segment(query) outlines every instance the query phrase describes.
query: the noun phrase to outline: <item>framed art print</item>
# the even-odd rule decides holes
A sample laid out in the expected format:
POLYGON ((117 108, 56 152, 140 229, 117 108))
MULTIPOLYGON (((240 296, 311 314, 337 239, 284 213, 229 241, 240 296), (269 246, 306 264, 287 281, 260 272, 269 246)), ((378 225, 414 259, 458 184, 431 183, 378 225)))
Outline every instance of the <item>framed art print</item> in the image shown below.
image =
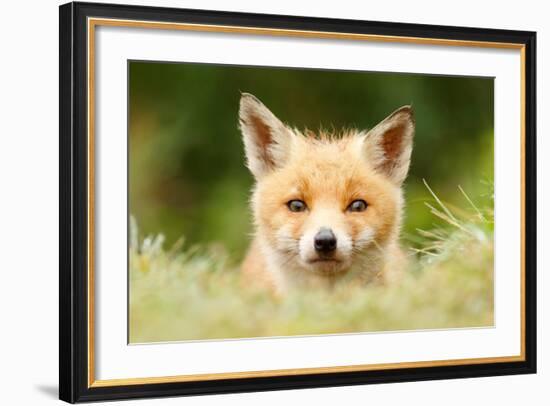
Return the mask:
POLYGON ((69 2, 60 11, 60 398, 69 402, 300 388, 528 373, 536 372, 535 33, 530 32, 69 2))

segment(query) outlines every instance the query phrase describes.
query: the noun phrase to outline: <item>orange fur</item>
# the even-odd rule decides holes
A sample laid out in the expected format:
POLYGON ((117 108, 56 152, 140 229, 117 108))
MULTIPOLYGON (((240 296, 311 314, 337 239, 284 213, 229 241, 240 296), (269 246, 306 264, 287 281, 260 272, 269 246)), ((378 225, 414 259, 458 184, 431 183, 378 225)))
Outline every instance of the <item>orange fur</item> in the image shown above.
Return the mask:
POLYGON ((244 94, 241 103, 241 123, 249 167, 257 179, 251 201, 256 234, 241 269, 249 281, 270 287, 279 293, 296 287, 331 286, 346 281, 350 283, 368 283, 376 280, 384 281, 393 280, 405 264, 405 257, 398 243, 403 209, 402 182, 404 165, 408 169, 414 124, 410 110, 400 109, 370 132, 348 131, 340 135, 328 134, 314 134, 309 131, 304 135, 283 125, 253 96, 244 94), (318 253, 313 247, 314 236, 322 228, 333 230, 339 245, 328 261, 318 261, 318 253), (287 203, 293 199, 305 202, 307 210, 299 212, 290 211, 287 203), (349 204, 355 200, 364 200, 367 204, 366 210, 359 212, 349 211, 349 204))

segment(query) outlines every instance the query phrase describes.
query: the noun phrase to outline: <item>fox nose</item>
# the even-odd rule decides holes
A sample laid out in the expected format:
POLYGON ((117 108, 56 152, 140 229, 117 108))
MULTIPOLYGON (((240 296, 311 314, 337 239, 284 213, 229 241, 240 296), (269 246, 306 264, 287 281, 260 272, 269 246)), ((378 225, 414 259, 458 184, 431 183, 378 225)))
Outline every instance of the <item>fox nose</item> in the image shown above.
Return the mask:
POLYGON ((337 240, 334 234, 331 229, 327 228, 321 228, 315 236, 314 239, 314 246, 315 250, 319 253, 326 254, 332 253, 336 249, 337 245, 337 240))

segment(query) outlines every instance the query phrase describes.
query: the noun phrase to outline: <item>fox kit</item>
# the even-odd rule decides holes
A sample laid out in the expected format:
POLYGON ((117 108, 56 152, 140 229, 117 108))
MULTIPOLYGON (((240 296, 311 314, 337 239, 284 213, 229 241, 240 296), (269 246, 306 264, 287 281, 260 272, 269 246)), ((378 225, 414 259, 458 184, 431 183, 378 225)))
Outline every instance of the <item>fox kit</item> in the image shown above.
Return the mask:
POLYGON ((239 117, 248 167, 256 180, 251 199, 256 234, 241 268, 245 276, 252 282, 267 284, 280 293, 296 287, 332 286, 344 280, 356 283, 367 283, 375 280, 386 281, 393 278, 405 265, 405 256, 398 243, 403 207, 402 184, 406 177, 410 162, 415 124, 411 106, 401 107, 369 131, 346 131, 341 134, 315 134, 309 131, 304 134, 284 124, 253 95, 245 93, 241 95, 239 117))

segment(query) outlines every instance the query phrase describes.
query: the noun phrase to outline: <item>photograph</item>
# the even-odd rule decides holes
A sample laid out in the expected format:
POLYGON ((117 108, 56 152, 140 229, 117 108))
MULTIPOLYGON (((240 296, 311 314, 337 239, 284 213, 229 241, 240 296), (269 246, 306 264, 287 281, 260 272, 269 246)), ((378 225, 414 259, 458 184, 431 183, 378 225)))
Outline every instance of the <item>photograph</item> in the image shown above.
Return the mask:
POLYGON ((550 173, 548 130, 550 82, 540 75, 550 67, 550 26, 543 2, 453 2, 359 2, 144 0, 32 1, 5 3, 2 25, 1 141, 2 194, 2 344, 0 354, 3 390, 1 403, 9 406, 65 404, 225 406, 362 405, 446 406, 521 405, 528 399, 550 399, 550 352, 543 347, 550 339, 550 300, 545 300, 545 235, 550 228, 550 216, 537 215, 549 198, 544 173, 550 173))
POLYGON ((76 2, 59 7, 59 399, 75 402, 286 390, 536 373, 537 369, 536 276, 537 219, 536 212, 536 32, 465 25, 378 21, 359 16, 355 19, 76 2))
POLYGON ((427 74, 135 60, 127 60, 128 135, 128 344, 233 339, 493 327, 494 321, 494 77, 427 74))

